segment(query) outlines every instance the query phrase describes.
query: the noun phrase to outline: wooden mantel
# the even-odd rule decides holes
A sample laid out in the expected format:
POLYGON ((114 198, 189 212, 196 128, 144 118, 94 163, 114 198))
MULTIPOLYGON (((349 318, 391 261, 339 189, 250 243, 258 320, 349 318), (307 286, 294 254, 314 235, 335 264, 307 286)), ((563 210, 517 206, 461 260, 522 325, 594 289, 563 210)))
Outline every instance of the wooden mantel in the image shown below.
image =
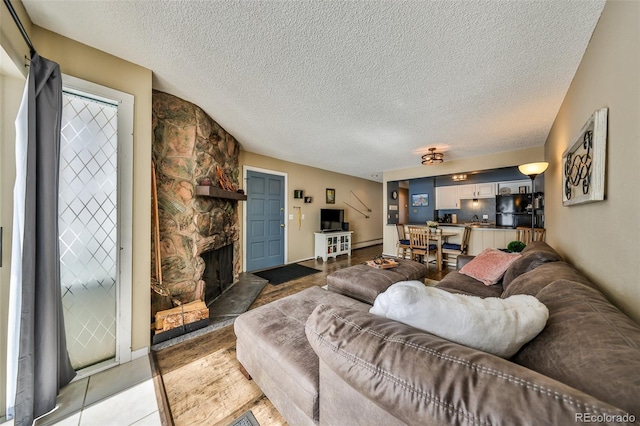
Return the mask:
POLYGON ((231 191, 227 191, 216 187, 210 186, 196 185, 196 195, 201 196, 213 197, 218 198, 238 200, 243 201, 247 201, 247 195, 240 193, 231 191))

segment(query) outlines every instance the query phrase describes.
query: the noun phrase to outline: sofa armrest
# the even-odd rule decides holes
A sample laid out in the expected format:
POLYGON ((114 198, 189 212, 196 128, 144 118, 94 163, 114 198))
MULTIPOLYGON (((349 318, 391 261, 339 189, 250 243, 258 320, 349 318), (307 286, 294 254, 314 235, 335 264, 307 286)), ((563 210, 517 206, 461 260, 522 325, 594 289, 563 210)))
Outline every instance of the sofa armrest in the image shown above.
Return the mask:
POLYGON ((458 255, 456 261, 456 269, 459 270, 466 264, 474 258, 476 256, 464 255, 458 255))
MULTIPOLYGON (((364 312, 319 305, 307 320, 306 333, 311 346, 325 365, 364 397, 406 424, 457 424, 461 423, 484 424, 573 424, 581 413, 612 415, 625 415, 621 410, 554 380, 501 358, 453 343, 398 322, 364 312)), ((345 419, 345 424, 349 424, 360 419, 345 419)), ((359 404, 351 397, 347 404, 359 404)), ((320 376, 320 389, 324 379, 320 376)))

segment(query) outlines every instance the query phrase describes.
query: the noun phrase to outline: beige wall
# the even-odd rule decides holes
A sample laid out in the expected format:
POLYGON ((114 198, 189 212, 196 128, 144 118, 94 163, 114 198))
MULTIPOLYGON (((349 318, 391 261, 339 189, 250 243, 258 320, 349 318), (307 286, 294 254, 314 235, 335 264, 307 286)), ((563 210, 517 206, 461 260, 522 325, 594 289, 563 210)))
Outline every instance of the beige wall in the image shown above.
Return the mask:
POLYGON ((545 203, 547 239, 567 259, 593 280, 617 306, 640 323, 640 266, 639 257, 640 221, 637 216, 640 211, 640 101, 640 2, 608 1, 604 9, 585 54, 554 123, 545 146, 545 159, 551 164, 545 175, 545 203), (564 150, 573 143, 580 129, 595 110, 604 107, 609 107, 606 177, 606 201, 567 207, 562 207, 561 158, 564 150))
MULTIPOLYGON (((27 76, 27 70, 25 66, 26 61, 25 58, 30 56, 29 50, 11 16, 7 8, 3 5, 0 9, 0 44, 10 58, 18 67, 21 73, 27 76)), ((16 0, 11 2, 26 31, 31 35, 32 24, 20 0, 16 0)))
MULTIPOLYGON (((288 235, 288 252, 286 263, 312 258, 314 254, 314 233, 320 229, 319 214, 321 208, 337 208, 345 210, 345 221, 349 222, 353 235, 354 247, 361 247, 382 241, 382 187, 380 183, 276 159, 245 151, 240 152, 240 167, 249 166, 287 174, 288 185, 287 192, 287 210, 285 215, 288 235), (306 204, 301 200, 292 198, 294 189, 304 190, 304 195, 313 197, 312 204, 306 204), (326 204, 325 193, 326 188, 334 188, 336 192, 336 204, 326 204), (299 228, 297 219, 298 211, 294 206, 301 207, 301 212, 305 217, 299 228), (368 219, 345 204, 345 202, 369 215, 368 219), (373 211, 368 213, 351 191, 373 211), (288 219, 289 215, 293 215, 293 220, 288 219)), ((241 222, 241 241, 244 241, 244 224, 241 222)), ((241 219, 245 203, 241 202, 239 214, 241 219)), ((246 187, 245 183, 241 182, 242 188, 246 187)))
MULTIPOLYGON (((411 168, 385 172, 383 176, 384 188, 384 193, 387 193, 386 182, 393 181, 451 174, 456 173, 467 172, 513 166, 529 162, 542 161, 544 157, 544 147, 540 146, 520 150, 498 153, 484 156, 448 161, 438 165, 428 166, 421 165, 411 168)), ((383 254, 388 255, 396 255, 397 251, 396 245, 398 240, 395 225, 387 225, 385 216, 382 217, 384 232, 383 254)), ((387 208, 386 202, 388 198, 384 197, 384 212, 387 208)), ((419 163, 419 158, 416 156, 416 163, 419 163)))

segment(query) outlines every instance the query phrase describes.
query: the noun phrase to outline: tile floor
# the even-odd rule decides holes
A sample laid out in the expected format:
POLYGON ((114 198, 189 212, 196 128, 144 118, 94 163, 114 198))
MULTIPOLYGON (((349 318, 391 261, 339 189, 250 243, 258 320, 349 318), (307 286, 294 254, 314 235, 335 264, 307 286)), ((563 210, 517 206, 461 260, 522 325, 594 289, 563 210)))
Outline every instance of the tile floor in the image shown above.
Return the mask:
MULTIPOLYGON (((58 408, 48 415, 36 420, 35 425, 40 426, 58 425, 63 426, 91 426, 162 425, 156 398, 149 357, 145 356, 130 362, 73 382, 62 389, 58 398, 58 408)), ((12 426, 13 422, 9 421, 0 426, 12 426)))

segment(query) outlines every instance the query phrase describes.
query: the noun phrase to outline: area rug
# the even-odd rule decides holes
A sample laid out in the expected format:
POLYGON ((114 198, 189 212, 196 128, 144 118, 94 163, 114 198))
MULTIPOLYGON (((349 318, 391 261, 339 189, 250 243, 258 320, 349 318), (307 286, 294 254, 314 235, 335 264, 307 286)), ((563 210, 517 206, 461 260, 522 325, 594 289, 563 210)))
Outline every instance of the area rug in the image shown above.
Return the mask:
POLYGON ((319 270, 301 265, 297 264, 291 264, 259 272, 254 272, 253 274, 265 279, 269 281, 270 284, 275 285, 281 284, 289 281, 320 272, 319 270))
POLYGON ((259 426, 259 424, 250 410, 241 415, 240 417, 228 425, 230 426, 259 426))
POLYGON ((438 284, 439 282, 440 281, 429 279, 430 278, 425 278, 424 281, 425 285, 430 286, 434 286, 438 284))

